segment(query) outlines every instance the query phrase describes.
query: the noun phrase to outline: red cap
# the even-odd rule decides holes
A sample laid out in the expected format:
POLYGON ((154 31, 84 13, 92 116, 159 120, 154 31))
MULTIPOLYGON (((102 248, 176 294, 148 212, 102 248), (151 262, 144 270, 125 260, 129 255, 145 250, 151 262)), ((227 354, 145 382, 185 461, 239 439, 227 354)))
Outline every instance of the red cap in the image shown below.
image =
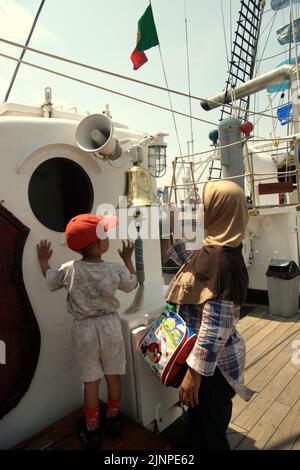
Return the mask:
POLYGON ((112 227, 117 225, 119 221, 118 217, 113 215, 101 216, 97 216, 93 214, 81 214, 71 219, 66 228, 65 233, 67 244, 69 248, 75 251, 80 251, 86 248, 100 239, 106 238, 104 233, 112 227))

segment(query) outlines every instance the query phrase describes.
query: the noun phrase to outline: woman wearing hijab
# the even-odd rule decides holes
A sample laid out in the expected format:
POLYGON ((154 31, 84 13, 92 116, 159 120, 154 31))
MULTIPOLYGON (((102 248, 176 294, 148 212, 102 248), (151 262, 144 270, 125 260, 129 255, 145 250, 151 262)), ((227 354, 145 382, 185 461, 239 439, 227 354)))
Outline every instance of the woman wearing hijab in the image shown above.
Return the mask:
POLYGON ((197 340, 187 360, 188 369, 180 387, 180 401, 189 406, 188 413, 191 446, 196 450, 209 449, 230 450, 226 435, 232 412, 232 399, 236 392, 248 402, 254 392, 244 385, 243 380, 245 361, 245 347, 243 339, 236 329, 241 307, 246 298, 248 282, 248 276, 242 253, 242 245, 248 220, 248 212, 245 200, 245 195, 241 188, 232 181, 221 181, 207 182, 203 191, 204 217, 204 228, 206 232, 202 249, 191 252, 186 250, 184 242, 177 243, 169 252, 169 257, 184 264, 175 277, 167 298, 168 302, 179 305, 179 312, 189 326, 198 332, 197 340))

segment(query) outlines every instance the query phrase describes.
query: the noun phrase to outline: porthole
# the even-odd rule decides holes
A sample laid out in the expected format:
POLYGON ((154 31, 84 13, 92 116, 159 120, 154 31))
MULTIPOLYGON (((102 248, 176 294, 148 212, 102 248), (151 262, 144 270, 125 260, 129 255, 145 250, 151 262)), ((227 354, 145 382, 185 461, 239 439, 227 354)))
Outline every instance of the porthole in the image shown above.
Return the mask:
POLYGON ((41 223, 48 228, 58 232, 64 232, 66 226, 70 219, 76 215, 83 213, 89 213, 93 206, 94 197, 93 188, 89 177, 80 165, 67 158, 53 158, 47 160, 38 166, 32 175, 29 185, 28 192, 29 200, 31 208, 34 214, 41 223))

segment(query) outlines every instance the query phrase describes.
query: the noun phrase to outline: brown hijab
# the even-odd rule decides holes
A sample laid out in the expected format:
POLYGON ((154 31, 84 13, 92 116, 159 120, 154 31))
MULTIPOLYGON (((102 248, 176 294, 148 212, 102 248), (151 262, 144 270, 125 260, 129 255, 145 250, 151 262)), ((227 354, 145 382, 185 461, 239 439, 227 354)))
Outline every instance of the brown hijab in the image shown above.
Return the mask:
POLYGON ((194 252, 190 258, 175 276, 167 300, 176 304, 200 304, 215 298, 233 301, 236 305, 241 305, 245 300, 248 282, 248 276, 242 254, 242 241, 245 235, 246 227, 249 218, 243 190, 233 181, 221 181, 207 182, 203 190, 204 218, 204 227, 207 232, 203 242, 203 248, 194 252))
POLYGON ((205 211, 204 222, 204 228, 208 231, 203 243, 205 247, 211 245, 218 246, 224 246, 235 247, 239 246, 244 238, 247 224, 249 219, 248 211, 245 200, 245 195, 240 186, 233 182, 228 180, 224 181, 219 181, 209 182, 204 186, 203 195, 203 202, 205 211))

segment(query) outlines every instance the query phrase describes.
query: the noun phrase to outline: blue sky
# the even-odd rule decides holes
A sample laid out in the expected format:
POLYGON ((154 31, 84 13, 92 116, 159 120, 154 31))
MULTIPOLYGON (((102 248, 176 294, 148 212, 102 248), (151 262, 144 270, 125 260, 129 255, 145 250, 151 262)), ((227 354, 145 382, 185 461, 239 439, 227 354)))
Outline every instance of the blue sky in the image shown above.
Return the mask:
MULTIPOLYGON (((138 19, 149 4, 148 0, 46 0, 44 7, 30 45, 36 48, 159 85, 165 85, 158 46, 147 51, 149 61, 137 71, 133 71, 130 56, 135 44, 138 19)), ((227 64, 220 4, 220 0, 201 1, 193 0, 151 0, 166 72, 170 88, 188 92, 185 33, 185 4, 187 13, 191 82, 191 93, 202 98, 217 93, 225 87, 227 64)), ((101 112, 105 104, 109 103, 113 119, 139 130, 153 133, 164 132, 171 135, 167 138, 169 161, 179 153, 172 117, 170 113, 111 94, 69 81, 22 65, 9 100, 35 106, 42 104, 45 86, 52 87, 54 105, 68 109, 74 106, 81 112, 101 112)), ((70 74, 106 87, 169 107, 168 97, 166 93, 68 65, 30 53, 25 53, 26 60, 70 74)), ((41 0, 0 0, 0 37, 24 43, 41 0)), ((265 52, 264 57, 279 53, 284 49, 277 43, 274 31, 288 22, 288 9, 278 12, 265 52)), ((193 121, 194 151, 200 151, 209 147, 208 133, 214 126, 193 121)), ((228 46, 230 42, 230 17, 232 16, 232 28, 234 32, 240 0, 223 0, 228 46)), ((15 64, 0 57, 0 99, 3 100, 15 64)), ((187 153, 187 142, 190 138, 190 119, 176 116, 182 152, 187 153)), ((208 113, 200 108, 199 102, 194 101, 192 111, 195 116, 217 123, 219 118, 219 110, 208 113)), ((172 97, 174 108, 185 113, 189 112, 188 98, 172 97)), ((261 63, 261 72, 274 68, 285 57, 281 56, 261 63)), ((21 50, 0 44, 0 51, 18 57, 21 50)), ((263 35, 259 50, 261 55, 269 32, 269 26, 263 35)), ((262 31, 272 18, 273 12, 266 11, 262 31)), ((259 104, 262 108, 265 101, 264 93, 259 104)), ((267 1, 266 10, 270 9, 271 2, 267 1)), ((295 15, 299 13, 299 4, 295 9, 295 15)), ((263 119, 259 128, 264 130, 263 119)))

